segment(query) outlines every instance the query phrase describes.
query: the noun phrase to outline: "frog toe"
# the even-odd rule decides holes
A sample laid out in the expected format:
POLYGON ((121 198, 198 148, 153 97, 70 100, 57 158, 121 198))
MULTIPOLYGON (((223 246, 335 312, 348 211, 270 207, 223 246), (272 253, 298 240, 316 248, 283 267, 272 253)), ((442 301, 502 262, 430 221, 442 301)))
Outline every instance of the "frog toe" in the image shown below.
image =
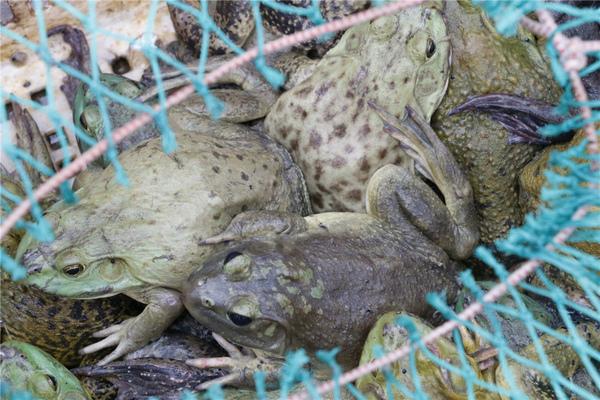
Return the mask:
POLYGON ((572 136, 572 132, 552 137, 543 136, 537 131, 547 124, 558 124, 563 122, 565 118, 557 113, 554 106, 545 102, 512 94, 487 94, 485 95, 471 96, 462 104, 452 110, 447 114, 450 116, 467 111, 475 111, 488 113, 492 119, 504 127, 509 133, 509 144, 521 143, 543 145, 568 141, 572 136))

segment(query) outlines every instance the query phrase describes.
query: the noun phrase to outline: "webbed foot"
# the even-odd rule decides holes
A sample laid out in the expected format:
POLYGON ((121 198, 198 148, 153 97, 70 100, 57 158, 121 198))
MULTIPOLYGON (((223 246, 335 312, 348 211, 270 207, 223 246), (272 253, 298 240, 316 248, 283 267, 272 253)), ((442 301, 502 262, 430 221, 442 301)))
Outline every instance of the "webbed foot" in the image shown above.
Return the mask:
POLYGON ((249 351, 243 352, 218 334, 213 333, 214 338, 228 353, 229 357, 200 358, 187 360, 186 364, 199 368, 226 368, 230 370, 230 373, 222 377, 207 381, 196 387, 197 390, 207 390, 212 384, 229 385, 237 387, 254 387, 254 373, 260 370, 267 373, 267 382, 278 380, 278 372, 282 364, 276 360, 269 358, 263 357, 255 353, 253 354, 249 351))
POLYGON ((97 365, 104 365, 144 346, 150 341, 158 338, 183 311, 183 305, 179 293, 169 289, 161 288, 153 288, 146 291, 129 295, 138 301, 143 300, 147 305, 140 315, 126 320, 119 324, 111 326, 95 333, 94 337, 103 339, 80 350, 80 354, 88 354, 117 345, 116 349, 100 361, 97 365))
POLYGON ((80 350, 80 354, 84 355, 93 353, 112 346, 117 346, 115 350, 98 362, 98 365, 104 365, 113 361, 133 351, 138 349, 147 343, 150 339, 146 338, 143 331, 136 331, 136 326, 135 321, 137 317, 126 320, 119 324, 113 325, 107 328, 93 334, 94 338, 104 338, 97 342, 87 346, 80 350))
POLYGON ((492 119, 504 127, 509 133, 508 142, 512 144, 520 143, 542 145, 565 142, 571 139, 573 132, 566 133, 553 137, 544 137, 537 131, 547 124, 558 124, 563 122, 565 118, 555 112, 554 106, 541 101, 510 94, 487 94, 469 97, 465 102, 452 110, 447 114, 451 116, 466 111, 476 111, 488 113, 492 119))

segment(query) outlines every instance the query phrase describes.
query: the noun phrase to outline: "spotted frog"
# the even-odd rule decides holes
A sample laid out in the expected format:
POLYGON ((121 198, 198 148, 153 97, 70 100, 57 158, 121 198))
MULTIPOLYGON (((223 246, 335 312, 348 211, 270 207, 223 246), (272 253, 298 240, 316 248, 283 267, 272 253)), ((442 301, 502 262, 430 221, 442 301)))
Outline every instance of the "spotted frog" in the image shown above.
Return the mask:
POLYGON ((184 304, 192 316, 213 331, 234 343, 280 357, 290 349, 304 348, 311 354, 322 348, 342 347, 338 360, 346 368, 356 366, 366 335, 380 314, 393 310, 405 310, 423 316, 431 316, 432 311, 423 298, 428 292, 445 290, 451 302, 457 293, 458 260, 468 258, 478 240, 470 185, 454 159, 417 111, 407 108, 402 122, 375 104, 370 104, 383 120, 386 131, 409 148, 414 161, 436 184, 446 200, 445 205, 429 186, 416 176, 412 166, 387 165, 379 169, 370 180, 367 189, 367 213, 323 213, 305 217, 287 213, 248 212, 238 215, 224 232, 203 242, 208 245, 233 240, 226 249, 212 256, 190 277, 184 289, 184 304))
POLYGON ((374 100, 397 117, 402 117, 405 106, 409 105, 428 121, 443 97, 448 82, 450 50, 445 23, 440 11, 441 3, 422 5, 404 9, 395 14, 353 27, 346 31, 337 45, 320 60, 309 77, 282 95, 275 104, 264 121, 268 135, 285 145, 304 172, 314 211, 364 211, 366 182, 377 169, 387 164, 401 164, 406 157, 401 144, 384 133, 382 121, 366 104, 374 100))
POLYGON ((140 315, 95 333, 95 337, 104 339, 82 349, 82 353, 89 354, 108 347, 118 347, 100 362, 107 363, 140 347, 159 336, 183 310, 180 295, 182 285, 199 262, 219 247, 199 246, 200 241, 223 230, 234 215, 247 210, 268 210, 308 214, 309 206, 301 172, 284 148, 269 138, 245 126, 224 122, 213 122, 189 111, 189 102, 169 109, 169 122, 177 138, 177 151, 168 155, 163 152, 160 137, 143 140, 122 152, 119 158, 132 185, 126 188, 118 183, 112 168, 100 169, 76 192, 81 201, 71 207, 60 201, 47 210, 46 217, 53 227, 57 238, 51 243, 39 243, 27 234, 19 245, 17 255, 30 274, 26 281, 49 293, 77 299, 92 299, 112 296, 123 293, 147 305, 140 315))

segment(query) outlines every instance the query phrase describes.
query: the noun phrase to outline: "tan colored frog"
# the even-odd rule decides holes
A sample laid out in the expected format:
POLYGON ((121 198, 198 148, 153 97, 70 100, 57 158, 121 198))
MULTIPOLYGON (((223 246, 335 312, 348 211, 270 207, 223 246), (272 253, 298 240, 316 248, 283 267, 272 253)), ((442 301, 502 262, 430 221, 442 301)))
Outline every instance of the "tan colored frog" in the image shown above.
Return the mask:
MULTIPOLYGON (((285 146, 304 172, 313 207, 316 212, 329 211, 364 211, 366 183, 375 171, 386 164, 400 164, 406 157, 401 145, 382 131, 383 123, 367 104, 370 100, 376 102, 397 117, 402 117, 406 105, 410 106, 428 121, 442 99, 448 83, 450 50, 445 23, 439 9, 443 6, 439 3, 416 6, 402 10, 398 13, 347 29, 337 45, 315 65, 309 65, 313 74, 280 97, 264 121, 267 133, 285 146)), ((301 69, 294 65, 294 75, 303 76, 301 69)), ((286 61, 286 67, 293 67, 286 61)))

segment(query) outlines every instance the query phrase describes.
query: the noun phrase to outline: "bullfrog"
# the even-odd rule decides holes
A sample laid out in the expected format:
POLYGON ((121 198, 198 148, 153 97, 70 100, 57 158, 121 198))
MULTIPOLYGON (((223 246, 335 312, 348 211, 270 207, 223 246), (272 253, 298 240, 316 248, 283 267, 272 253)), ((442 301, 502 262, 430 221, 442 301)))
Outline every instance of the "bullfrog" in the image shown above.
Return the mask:
MULTIPOLYGON (((468 340, 464 340, 466 366, 462 362, 455 344, 450 338, 442 337, 426 347, 430 352, 458 369, 471 368, 475 378, 498 387, 507 391, 517 389, 507 381, 505 372, 497 362, 487 363, 483 366, 479 363, 479 359, 494 360, 496 352, 489 352, 489 347, 476 347, 484 345, 480 342, 475 343, 475 347, 471 347, 468 340)), ((427 335, 433 328, 423 320, 408 313, 387 313, 379 319, 369 334, 361 358, 361 366, 379 357, 375 350, 378 346, 384 355, 409 343, 409 334, 406 328, 398 324, 398 318, 403 317, 411 320, 420 337, 427 335)), ((433 361, 419 349, 414 353, 417 372, 419 376, 421 388, 431 400, 468 400, 466 383, 462 375, 457 374, 433 361)), ((555 399, 551 384, 543 373, 530 368, 512 358, 508 358, 508 365, 519 389, 530 399, 555 399)), ((554 366, 569 380, 582 365, 581 361, 574 348, 549 334, 542 334, 539 338, 550 363, 554 366)), ((386 399, 386 380, 382 369, 361 377, 357 382, 357 388, 366 395, 367 399, 386 399)), ((415 392, 415 386, 410 371, 410 362, 408 356, 390 364, 390 372, 408 391, 415 392)), ((579 323, 577 330, 582 339, 597 347, 600 336, 600 327, 593 323, 579 323)), ((474 383, 474 398, 484 400, 506 400, 510 397, 486 389, 474 383)), ((539 356, 532 343, 519 351, 519 355, 533 361, 539 361, 539 356)), ((406 393, 402 393, 398 387, 392 386, 393 398, 402 399, 409 399, 406 393)), ((467 338, 471 333, 462 328, 460 337, 467 338)), ((556 330, 558 334, 569 335, 565 328, 556 330)))
POLYGON ((104 364, 139 348, 162 333, 184 309, 179 295, 181 286, 197 264, 219 247, 200 246, 198 242, 223 230, 234 215, 243 211, 260 209, 307 214, 309 210, 306 191, 301 172, 284 149, 271 139, 244 126, 231 123, 210 121, 189 111, 185 104, 168 109, 169 122, 177 138, 177 151, 168 155, 162 151, 159 137, 143 140, 119 154, 121 163, 127 174, 132 187, 124 187, 117 182, 112 168, 101 169, 76 192, 81 201, 71 207, 60 201, 48 209, 45 215, 57 237, 52 243, 39 243, 27 234, 19 245, 17 256, 30 274, 25 281, 55 295, 79 299, 91 299, 109 297, 122 293, 147 305, 141 314, 95 333, 94 337, 104 339, 80 350, 84 355, 109 347, 118 347, 99 362, 104 364))
POLYGON ((89 400, 90 396, 80 384, 76 377, 57 361, 48 354, 36 347, 27 343, 16 341, 6 341, 0 345, 0 381, 4 384, 9 384, 12 390, 27 390, 37 398, 47 400, 89 400))
MULTIPOLYGON (((543 188, 547 186, 546 170, 559 174, 565 174, 557 167, 552 167, 550 159, 554 152, 562 152, 580 145, 585 136, 585 131, 578 131, 569 143, 553 145, 546 148, 538 154, 536 158, 524 167, 519 176, 520 198, 520 204, 523 213, 534 213, 541 205, 540 195, 543 188)), ((584 291, 580 282, 570 273, 546 264, 542 267, 547 277, 556 285, 561 288, 572 301, 588 307, 592 306, 584 291)), ((600 259, 600 243, 592 241, 578 241, 566 243, 570 246, 600 259)), ((533 275, 531 283, 541 287, 546 286, 533 275)), ((599 207, 593 207, 590 212, 595 213, 600 212, 599 207)), ((575 159, 576 162, 590 162, 583 159, 575 159)), ((581 227, 577 230, 583 231, 585 227, 581 227)), ((596 127, 600 130, 600 122, 596 127)), ((584 169, 579 173, 585 173, 584 169)))
POLYGON ((445 93, 449 77, 449 62, 451 51, 445 23, 440 10, 444 3, 429 3, 404 9, 393 15, 383 17, 348 29, 334 48, 328 51, 315 67, 307 64, 313 71, 309 77, 281 95, 265 119, 265 128, 268 134, 284 145, 304 172, 313 208, 316 212, 331 211, 364 211, 367 182, 374 172, 386 164, 400 164, 408 159, 401 145, 383 132, 383 123, 367 105, 369 101, 377 102, 401 119, 406 105, 411 105, 426 121, 430 119, 445 93))
MULTIPOLYGON (((557 103, 560 91, 531 34, 521 30, 516 37, 507 38, 499 35, 486 15, 468 1, 445 2, 444 14, 452 49, 452 63, 448 89, 431 121, 433 128, 455 157, 467 175, 473 188, 482 242, 488 244, 501 237, 512 227, 521 224, 523 215, 519 207, 518 177, 521 170, 541 149, 541 145, 532 145, 525 142, 510 144, 509 137, 514 135, 485 113, 476 112, 448 114, 473 95, 500 94, 516 95, 531 101, 517 103, 512 110, 505 110, 498 118, 517 111, 522 115, 535 115, 541 107, 557 103)), ((486 103, 479 103, 477 109, 486 111, 486 103)), ((527 117, 519 117, 513 124, 525 121, 527 117)))
MULTIPOLYGON (((231 41, 240 47, 244 47, 250 39, 255 27, 251 2, 246 0, 234 1, 225 1, 208 2, 208 13, 214 20, 217 26, 228 36, 231 41)), ((275 36, 290 34, 313 27, 315 25, 307 17, 293 14, 289 14, 263 4, 259 4, 262 21, 262 26, 270 33, 275 36)), ((168 4, 171 20, 179 41, 190 50, 194 57, 198 58, 201 48, 203 29, 195 16, 171 4, 168 4)), ((317 3, 322 16, 327 21, 343 17, 363 9, 370 3, 365 0, 342 1, 336 0, 322 0, 317 3)), ((326 50, 336 39, 335 35, 320 41, 312 40, 296 46, 302 49, 312 50, 318 53, 326 50)), ((223 54, 233 51, 219 38, 214 34, 210 34, 208 54, 223 54)), ((310 0, 289 0, 282 3, 307 9, 316 3, 310 0)), ((200 1, 184 0, 183 3, 200 10, 200 1)))
MULTIPOLYGON (((356 366, 366 335, 378 316, 387 311, 404 310, 423 316, 431 316, 432 310, 423 299, 427 292, 444 290, 451 302, 460 289, 456 277, 459 266, 457 260, 468 258, 478 240, 470 185, 454 159, 419 113, 407 106, 403 122, 398 120, 377 104, 370 103, 384 121, 383 129, 410 149, 415 164, 431 178, 445 198, 445 203, 414 173, 414 165, 401 166, 389 164, 379 169, 370 180, 367 189, 367 213, 332 212, 302 217, 291 213, 271 212, 248 212, 237 215, 225 231, 204 241, 206 245, 231 242, 225 249, 211 256, 190 276, 183 290, 185 307, 194 318, 227 341, 259 351, 274 359, 291 349, 304 348, 310 355, 319 349, 342 347, 338 362, 345 368, 356 366)), ((250 369, 247 357, 240 357, 240 368, 250 369)), ((212 365, 204 360, 194 360, 193 365, 212 365)), ((236 365, 235 357, 224 365, 236 365)))
MULTIPOLYGON (((3 274, 1 278, 0 305, 0 320, 8 338, 29 343, 48 353, 65 366, 70 367, 78 365, 82 358, 78 353, 79 349, 94 342, 91 335, 139 312, 137 303, 123 295, 106 298, 90 300, 78 300, 61 297, 45 292, 38 288, 13 281, 3 274)), ((27 110, 23 109, 17 103, 12 103, 11 119, 15 127, 15 138, 19 147, 29 152, 32 156, 52 170, 52 165, 46 145, 37 125, 27 110)), ((24 234, 23 230, 14 228, 2 240, 2 247, 10 257, 14 257, 19 243, 24 234)), ((21 198, 25 198, 25 194, 19 180, 3 171, 2 176, 2 190, 7 190, 21 198)), ((36 186, 46 178, 36 170, 30 168, 29 177, 36 186)), ((56 198, 52 197, 42 203, 42 207, 49 207, 56 198)), ((14 206, 10 200, 4 199, 9 205, 14 206)))

